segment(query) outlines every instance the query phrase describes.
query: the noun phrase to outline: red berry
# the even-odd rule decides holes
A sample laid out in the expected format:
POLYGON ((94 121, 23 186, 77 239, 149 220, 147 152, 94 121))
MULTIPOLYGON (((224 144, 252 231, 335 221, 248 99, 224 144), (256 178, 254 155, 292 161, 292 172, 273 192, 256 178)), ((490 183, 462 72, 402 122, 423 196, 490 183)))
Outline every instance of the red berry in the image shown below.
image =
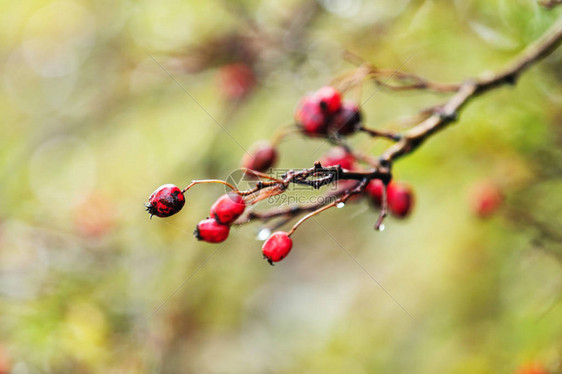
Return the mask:
POLYGON ((99 238, 105 235, 114 227, 116 222, 115 211, 115 202, 107 195, 103 195, 98 192, 94 192, 83 202, 75 207, 74 216, 74 223, 79 233, 84 236, 92 238, 99 238))
POLYGON ((382 199, 383 195, 384 185, 382 181, 378 179, 372 179, 367 185, 365 189, 365 190, 371 199, 374 204, 378 207, 382 205, 382 199))
POLYGON ((392 182, 388 185, 387 190, 388 195, 387 197, 389 210, 396 216, 400 218, 404 218, 409 215, 411 211, 414 204, 414 198, 413 193, 411 189, 407 184, 403 183, 396 182, 392 182))
POLYGON ((301 125, 304 133, 311 136, 323 135, 327 134, 328 120, 326 113, 322 109, 321 101, 317 96, 313 95, 314 96, 306 96, 302 98, 295 113, 295 119, 297 123, 301 125))
POLYGON ((222 242, 227 239, 229 234, 230 226, 218 223, 215 219, 209 218, 199 222, 194 233, 195 237, 199 240, 205 241, 209 243, 218 243, 222 242))
POLYGON ((362 120, 362 116, 359 107, 355 103, 349 102, 344 102, 342 106, 340 111, 336 114, 331 123, 329 129, 331 131, 337 133, 341 135, 348 135, 354 133, 359 129, 362 120))
POLYGON ((531 362, 521 366, 517 371, 517 374, 548 374, 548 372, 546 368, 541 364, 539 363, 531 362))
POLYGON ((338 90, 330 86, 326 86, 319 89, 314 95, 320 102, 320 105, 323 111, 324 111, 328 114, 333 114, 340 110, 341 106, 341 95, 338 90))
POLYGON ((355 163, 355 159, 351 153, 347 151, 344 147, 338 146, 330 149, 320 160, 321 164, 326 167, 340 165, 344 169, 352 170, 356 167, 355 163))
POLYGON ((251 148, 249 152, 244 155, 242 162, 242 167, 250 169, 261 172, 265 172, 274 165, 277 160, 277 151, 269 141, 263 140, 255 143, 251 148))
POLYGON ((11 368, 12 366, 12 361, 7 349, 4 345, 0 345, 0 374, 9 374, 13 372, 11 368))
POLYGON ((222 196, 213 204, 210 211, 211 217, 215 218, 218 223, 225 225, 229 225, 233 223, 244 211, 246 206, 244 199, 239 195, 234 193, 230 193, 222 196))
POLYGON ((222 67, 219 71, 219 81, 221 89, 224 94, 228 99, 235 100, 240 99, 249 94, 256 84, 256 79, 253 71, 246 63, 233 63, 222 67))
POLYGON ((288 255, 292 248, 293 243, 291 239, 286 232, 279 231, 272 234, 265 242, 262 247, 262 252, 264 256, 271 265, 273 265, 273 262, 279 262, 288 255))
POLYGON ((481 218, 488 218, 496 212, 503 202, 503 195, 500 189, 494 184, 490 182, 482 182, 474 187, 473 186, 472 197, 472 209, 475 215, 481 218))
POLYGON ((185 198, 181 190, 176 186, 172 184, 167 184, 161 186, 149 196, 149 202, 145 205, 148 212, 151 216, 155 215, 159 217, 168 217, 180 211, 185 203, 185 198))

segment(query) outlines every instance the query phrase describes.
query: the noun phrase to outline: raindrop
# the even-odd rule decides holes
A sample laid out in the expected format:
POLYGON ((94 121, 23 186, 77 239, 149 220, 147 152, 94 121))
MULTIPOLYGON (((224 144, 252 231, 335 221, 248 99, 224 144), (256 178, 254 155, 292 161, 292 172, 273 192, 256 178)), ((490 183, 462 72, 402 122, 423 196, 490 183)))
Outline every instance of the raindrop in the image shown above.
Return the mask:
POLYGON ((256 237, 257 240, 263 241, 267 239, 268 239, 271 234, 271 230, 267 228, 262 228, 258 233, 256 237))
POLYGON ((336 207, 339 208, 343 208, 345 205, 345 203, 343 202, 339 202, 341 203, 337 203, 336 207))
POLYGON ((384 231, 385 227, 385 225, 383 224, 381 224, 378 229, 380 231, 384 231))

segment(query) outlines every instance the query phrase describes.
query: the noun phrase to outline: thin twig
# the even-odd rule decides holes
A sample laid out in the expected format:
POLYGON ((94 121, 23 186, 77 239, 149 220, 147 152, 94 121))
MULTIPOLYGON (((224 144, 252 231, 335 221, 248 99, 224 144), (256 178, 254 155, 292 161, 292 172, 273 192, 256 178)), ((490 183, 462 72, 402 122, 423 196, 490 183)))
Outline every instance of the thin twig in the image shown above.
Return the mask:
POLYGON ((352 195, 357 194, 363 192, 364 189, 368 181, 364 179, 353 189, 351 191, 347 191, 343 196, 336 200, 308 214, 299 220, 291 229, 286 235, 290 236, 307 220, 326 210, 331 208, 340 204, 344 204, 352 195))
POLYGON ((365 127, 366 126, 361 126, 358 131, 362 131, 368 134, 372 137, 380 137, 387 138, 396 142, 401 140, 401 135, 387 131, 374 129, 365 127))

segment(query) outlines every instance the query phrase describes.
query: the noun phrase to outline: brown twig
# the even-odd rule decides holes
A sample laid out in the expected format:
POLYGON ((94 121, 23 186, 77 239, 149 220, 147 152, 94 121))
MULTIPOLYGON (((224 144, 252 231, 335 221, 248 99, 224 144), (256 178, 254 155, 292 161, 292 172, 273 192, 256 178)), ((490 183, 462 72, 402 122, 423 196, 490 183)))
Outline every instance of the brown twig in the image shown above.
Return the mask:
POLYGON ((361 181, 365 180, 380 179, 384 183, 388 183, 391 178, 390 168, 381 165, 369 170, 362 170, 352 171, 343 169, 339 166, 323 167, 320 162, 316 162, 312 168, 297 170, 290 170, 281 176, 281 178, 275 178, 263 173, 244 168, 243 172, 254 176, 266 178, 266 181, 260 180, 256 182, 255 187, 245 191, 241 191, 234 189, 231 185, 226 182, 218 180, 211 180, 193 181, 184 191, 196 184, 205 183, 221 183, 226 185, 233 189, 233 192, 246 197, 247 200, 254 204, 266 198, 278 195, 285 192, 291 184, 308 186, 314 189, 318 189, 322 187, 338 181, 349 180, 361 181))
POLYGON ((515 84, 517 79, 528 67, 546 57, 559 46, 562 41, 562 19, 555 23, 542 37, 528 47, 510 64, 502 70, 494 74, 485 73, 475 79, 469 79, 462 83, 454 95, 438 110, 428 118, 404 134, 402 140, 392 146, 382 155, 381 159, 387 162, 391 162, 415 150, 428 138, 433 134, 443 129, 452 122, 456 121, 461 110, 469 101, 497 87, 508 84, 515 84))
POLYGON ((208 179, 206 180, 194 180, 186 187, 182 190, 182 193, 184 193, 191 188, 196 185, 201 184, 215 183, 222 184, 230 188, 231 190, 236 191, 235 187, 233 186, 229 183, 222 180, 208 179))
MULTIPOLYGON (((348 51, 344 51, 344 58, 353 63, 360 66, 356 70, 362 72, 361 76, 364 78, 370 78, 378 85, 395 91, 418 90, 426 90, 441 93, 455 92, 460 88, 458 84, 443 83, 431 81, 415 74, 393 69, 381 69, 372 64, 366 62, 360 57, 348 51), (396 84, 390 83, 395 81, 396 84)), ((351 80, 348 85, 360 84, 364 80, 351 80)))
POLYGON ((401 135, 391 132, 382 130, 378 130, 370 128, 368 128, 362 125, 358 130, 364 132, 368 134, 372 137, 381 137, 386 138, 392 140, 396 142, 401 140, 401 135))

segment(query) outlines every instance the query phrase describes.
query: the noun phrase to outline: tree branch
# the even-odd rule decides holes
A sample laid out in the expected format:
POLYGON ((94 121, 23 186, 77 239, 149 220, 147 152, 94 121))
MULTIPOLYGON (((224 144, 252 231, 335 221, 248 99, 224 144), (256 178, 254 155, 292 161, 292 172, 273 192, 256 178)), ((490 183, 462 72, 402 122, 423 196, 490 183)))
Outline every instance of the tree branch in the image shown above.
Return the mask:
POLYGON ((552 53, 562 42, 562 19, 555 23, 544 35, 528 47, 510 64, 502 70, 494 74, 483 73, 478 79, 469 79, 460 85, 457 91, 443 106, 427 119, 405 133, 401 141, 392 146, 382 155, 381 159, 388 162, 393 161, 417 149, 428 137, 444 128, 449 124, 456 121, 461 110, 469 101, 492 89, 508 84, 514 84, 519 76, 529 67, 552 53))

